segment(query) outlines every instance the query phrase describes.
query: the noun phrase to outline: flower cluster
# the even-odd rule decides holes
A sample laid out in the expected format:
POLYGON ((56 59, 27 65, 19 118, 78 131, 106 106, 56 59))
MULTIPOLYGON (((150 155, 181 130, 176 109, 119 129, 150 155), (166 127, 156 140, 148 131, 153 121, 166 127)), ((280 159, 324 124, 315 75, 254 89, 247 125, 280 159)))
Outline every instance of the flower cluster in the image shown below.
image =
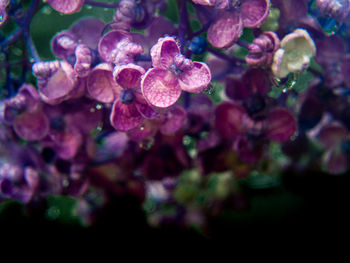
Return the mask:
POLYGON ((348 100, 350 84, 350 51, 348 20, 350 9, 348 1, 283 0, 177 0, 179 14, 175 19, 168 0, 123 0, 116 2, 80 0, 33 0, 29 8, 24 8, 21 1, 0 1, 0 202, 13 199, 29 205, 54 195, 75 197, 76 202, 75 212, 88 224, 93 224, 96 215, 113 197, 127 194, 135 196, 148 214, 150 223, 156 225, 172 222, 182 225, 198 224, 205 229, 206 216, 215 216, 226 209, 244 209, 249 200, 241 191, 240 183, 251 184, 256 188, 270 187, 253 180, 261 178, 278 185, 277 177, 287 169, 301 170, 316 166, 332 174, 344 173, 349 169, 350 147, 350 105, 348 100), (79 18, 67 28, 55 33, 51 40, 52 60, 42 60, 41 46, 29 26, 33 19, 43 19, 48 9, 68 17, 73 13, 79 18), (84 15, 89 9, 92 5, 95 10, 114 10, 108 20, 84 15), (22 44, 20 60, 16 54, 22 44), (10 23, 18 25, 13 32, 10 23), (331 33, 329 24, 335 22, 331 33))

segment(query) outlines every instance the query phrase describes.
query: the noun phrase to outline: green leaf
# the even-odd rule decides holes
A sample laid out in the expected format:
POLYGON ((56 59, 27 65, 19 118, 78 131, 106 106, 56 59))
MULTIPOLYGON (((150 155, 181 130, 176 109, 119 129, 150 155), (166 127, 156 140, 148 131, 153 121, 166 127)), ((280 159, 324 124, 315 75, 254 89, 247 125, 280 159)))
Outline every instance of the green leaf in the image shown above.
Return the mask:
POLYGON ((77 199, 73 197, 69 196, 57 195, 51 195, 47 197, 48 208, 46 212, 46 217, 50 220, 55 221, 59 221, 60 223, 69 224, 78 224, 79 222, 79 218, 76 212, 77 203, 77 199))

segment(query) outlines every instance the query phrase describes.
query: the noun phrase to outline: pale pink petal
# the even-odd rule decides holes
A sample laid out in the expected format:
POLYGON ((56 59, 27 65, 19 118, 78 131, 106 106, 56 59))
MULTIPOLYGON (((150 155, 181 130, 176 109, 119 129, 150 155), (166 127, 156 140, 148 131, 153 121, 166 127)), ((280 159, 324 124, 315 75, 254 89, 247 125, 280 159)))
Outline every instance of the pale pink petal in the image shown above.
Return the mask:
POLYGON ((166 70, 158 68, 154 68, 147 71, 143 78, 141 83, 141 87, 142 93, 145 98, 151 105, 162 108, 166 108, 174 104, 178 100, 181 95, 182 90, 178 83, 177 77, 173 74, 166 70))
POLYGON ((110 117, 110 122, 113 127, 118 130, 123 131, 127 131, 132 129, 136 127, 140 122, 142 118, 142 117, 138 111, 134 103, 128 105, 124 104, 123 104, 118 100, 116 100, 113 105, 110 117))
POLYGON ((211 25, 208 30, 207 35, 208 40, 214 47, 219 48, 223 48, 230 47, 233 43, 237 41, 241 35, 243 30, 243 24, 239 13, 233 11, 229 12, 225 11, 222 11, 217 14, 216 20, 211 25))
POLYGON ((87 80, 87 90, 91 97, 101 102, 108 103, 112 102, 116 99, 119 94, 121 89, 119 85, 115 81, 113 77, 112 69, 111 64, 103 63, 96 66, 90 73, 87 80))
POLYGON ((262 25, 268 16, 270 9, 270 0, 246 0, 242 2, 242 3, 240 11, 243 22, 244 27, 254 28, 259 26, 262 25))
POLYGON ((157 67, 165 69, 169 68, 169 66, 173 64, 175 56, 181 52, 177 43, 173 37, 165 37, 159 39, 156 45, 153 46, 150 51, 152 59, 152 63, 153 67, 157 67))
POLYGON ((84 3, 84 0, 47 0, 48 4, 50 4, 52 7, 53 8, 59 12, 66 14, 70 14, 72 13, 79 12, 82 7, 84 3))
POLYGON ((286 109, 284 108, 276 108, 268 114, 267 121, 267 129, 266 134, 269 139, 273 141, 279 142, 283 142, 289 140, 292 135, 297 131, 297 123, 294 116, 286 109))
POLYGON ((179 77, 179 84, 182 89, 182 90, 194 93, 199 93, 203 91, 207 88, 210 83, 211 79, 211 73, 209 68, 205 63, 197 62, 193 62, 193 67, 190 69, 183 72, 179 77))
POLYGON ((133 64, 129 64, 115 67, 113 74, 115 81, 123 88, 127 88, 131 89, 140 88, 141 82, 141 77, 145 72, 145 70, 141 67, 137 65, 133 64))
POLYGON ((18 136, 26 140, 30 141, 39 140, 45 137, 47 134, 49 130, 49 121, 45 114, 41 112, 26 113, 26 112, 22 114, 21 114, 15 118, 13 125, 15 131, 18 136))

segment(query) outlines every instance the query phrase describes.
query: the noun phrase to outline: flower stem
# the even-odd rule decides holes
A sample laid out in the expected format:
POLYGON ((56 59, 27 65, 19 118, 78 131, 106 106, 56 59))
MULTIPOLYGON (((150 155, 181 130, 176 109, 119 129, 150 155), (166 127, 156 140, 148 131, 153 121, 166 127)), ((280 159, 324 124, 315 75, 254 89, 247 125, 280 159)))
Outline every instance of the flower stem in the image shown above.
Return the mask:
POLYGON ((240 39, 237 39, 239 40, 235 43, 238 45, 243 48, 248 49, 249 49, 249 43, 246 42, 240 39))
POLYGON ((229 56, 229 55, 222 53, 210 47, 207 47, 207 50, 211 53, 220 58, 229 62, 230 63, 236 65, 234 64, 241 63, 245 63, 245 60, 238 58, 229 56))
POLYGON ((180 47, 181 53, 183 53, 186 39, 185 37, 187 32, 188 24, 188 16, 187 11, 186 0, 181 0, 179 8, 180 10, 180 14, 179 31, 179 35, 180 47))
POLYGON ((87 0, 85 0, 84 4, 96 7, 107 8, 111 8, 113 9, 118 7, 118 4, 116 3, 107 3, 95 1, 87 0))

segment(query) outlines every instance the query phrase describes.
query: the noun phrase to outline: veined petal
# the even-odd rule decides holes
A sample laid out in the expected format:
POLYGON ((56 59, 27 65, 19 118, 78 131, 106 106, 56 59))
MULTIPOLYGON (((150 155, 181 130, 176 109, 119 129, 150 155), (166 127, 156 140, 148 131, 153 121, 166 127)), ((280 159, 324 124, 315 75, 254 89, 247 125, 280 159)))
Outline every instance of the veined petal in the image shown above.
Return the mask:
POLYGON ((270 0, 244 0, 246 1, 242 1, 240 12, 242 19, 244 27, 253 28, 257 27, 263 24, 263 23, 266 19, 268 16, 270 9, 270 0))
POLYGON ((132 89, 139 88, 141 84, 141 77, 145 72, 145 70, 141 67, 137 65, 129 63, 129 64, 121 66, 116 66, 113 73, 113 76, 117 84, 119 84, 121 87, 126 88, 132 89))
POLYGON ((150 52, 151 54, 153 67, 157 67, 161 68, 166 69, 171 65, 174 63, 174 59, 176 55, 180 53, 180 51, 179 47, 177 43, 173 37, 163 37, 158 40, 157 44, 156 44, 152 47, 150 52))
POLYGON ((68 159, 72 158, 76 155, 78 151, 80 146, 82 145, 82 141, 83 139, 81 134, 77 131, 73 129, 74 130, 69 130, 59 134, 58 136, 51 136, 51 139, 54 143, 54 148, 56 153, 60 158, 64 159, 68 159))
POLYGON ((84 3, 84 0, 47 0, 47 1, 52 7, 53 8, 59 12, 66 14, 70 14, 72 13, 79 12, 84 3))
POLYGON ((76 47, 75 52, 76 58, 76 62, 74 66, 74 69, 78 76, 82 78, 87 77, 90 71, 90 68, 92 59, 92 55, 90 50, 89 47, 83 44, 81 44, 76 47))
POLYGON ((49 121, 45 114, 41 112, 37 112, 29 113, 26 112, 16 117, 13 124, 14 129, 18 136, 26 140, 30 141, 39 140, 45 137, 47 134, 49 130, 49 121))
POLYGON ((162 108, 166 108, 174 104, 178 100, 181 95, 182 90, 178 83, 178 80, 176 76, 170 72, 166 70, 158 68, 153 68, 148 70, 144 76, 141 83, 141 87, 142 93, 145 98, 151 105, 162 108))
POLYGON ((149 119, 151 119, 158 115, 158 114, 147 102, 144 98, 142 94, 138 92, 135 92, 136 97, 135 99, 136 107, 141 115, 146 118, 149 119))
POLYGON ((142 117, 138 111, 134 103, 128 105, 124 104, 123 104, 118 100, 116 100, 113 105, 110 117, 110 122, 113 127, 118 130, 123 131, 127 131, 132 129, 136 127, 140 122, 142 118, 142 117))
POLYGON ((241 17, 239 13, 235 12, 222 11, 217 14, 216 19, 211 25, 208 30, 207 35, 208 40, 214 47, 219 48, 225 48, 230 46, 239 39, 242 33, 243 29, 243 25, 241 17))
POLYGON ((129 39, 131 42, 131 35, 123 31, 117 30, 113 30, 104 35, 100 40, 98 46, 98 50, 100 55, 104 61, 112 63, 114 59, 112 54, 115 54, 114 50, 117 48, 118 42, 125 38, 129 39))
POLYGON ((89 94, 95 99, 101 102, 110 103, 114 101, 117 96, 120 92, 121 88, 115 81, 113 77, 112 71, 112 67, 107 63, 103 63, 96 66, 90 73, 87 80, 87 89, 89 94))
POLYGON ((195 93, 199 93, 203 91, 207 88, 210 83, 211 79, 211 73, 209 68, 205 63, 197 62, 193 62, 193 67, 190 69, 184 71, 179 77, 179 84, 182 89, 182 90, 195 93))

